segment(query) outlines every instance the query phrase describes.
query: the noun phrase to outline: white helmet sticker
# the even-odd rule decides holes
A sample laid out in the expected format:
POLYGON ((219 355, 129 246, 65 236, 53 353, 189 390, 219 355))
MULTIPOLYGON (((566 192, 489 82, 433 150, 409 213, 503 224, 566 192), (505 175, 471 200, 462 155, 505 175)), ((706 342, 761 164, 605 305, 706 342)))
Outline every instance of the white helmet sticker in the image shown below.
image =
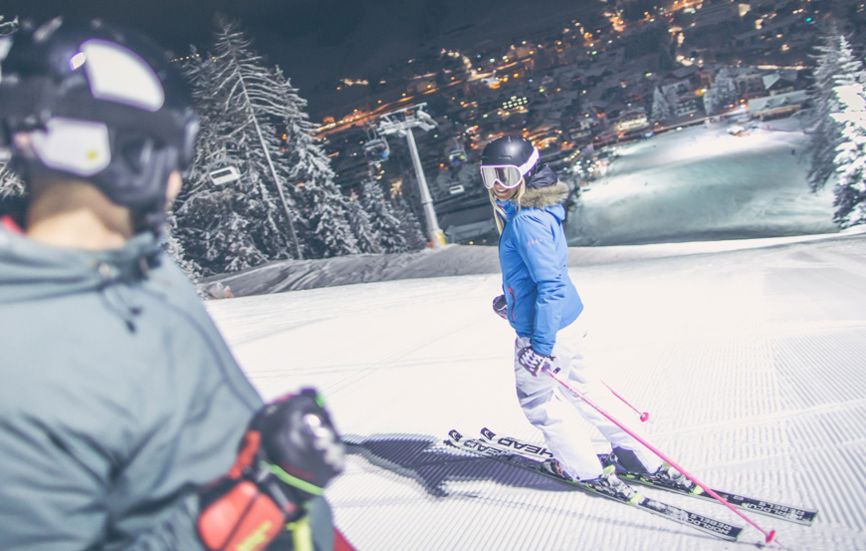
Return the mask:
POLYGON ((68 172, 85 177, 91 176, 103 170, 109 165, 111 158, 108 127, 102 123, 56 117, 48 121, 44 131, 38 130, 30 133, 30 142, 33 152, 47 167, 68 172))
POLYGON ((116 43, 98 39, 92 39, 82 44, 81 51, 86 58, 85 66, 92 94, 96 99, 118 102, 149 111, 155 112, 163 106, 165 97, 163 88, 158 77, 150 66, 134 52, 116 43))

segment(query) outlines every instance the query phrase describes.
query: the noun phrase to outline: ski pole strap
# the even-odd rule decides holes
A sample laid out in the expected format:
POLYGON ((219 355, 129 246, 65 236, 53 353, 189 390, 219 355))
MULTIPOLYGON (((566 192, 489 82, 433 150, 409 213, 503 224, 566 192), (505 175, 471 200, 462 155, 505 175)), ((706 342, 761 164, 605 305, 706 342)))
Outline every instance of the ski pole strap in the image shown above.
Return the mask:
POLYGON ((289 474, 278 465, 263 462, 266 467, 282 482, 290 486, 298 489, 315 496, 320 496, 324 493, 324 489, 302 479, 289 474))
POLYGON ((314 551, 312 532, 308 516, 304 515, 303 517, 286 525, 286 530, 292 533, 293 547, 294 551, 314 551))

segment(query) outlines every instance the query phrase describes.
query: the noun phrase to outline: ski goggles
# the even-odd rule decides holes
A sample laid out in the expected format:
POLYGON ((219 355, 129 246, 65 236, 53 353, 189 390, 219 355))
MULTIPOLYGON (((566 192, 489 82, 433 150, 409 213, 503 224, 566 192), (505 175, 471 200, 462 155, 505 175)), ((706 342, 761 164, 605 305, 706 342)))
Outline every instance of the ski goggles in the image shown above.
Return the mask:
POLYGON ((518 167, 514 166, 481 166, 481 172, 482 180, 485 188, 492 189, 497 181, 502 188, 510 189, 516 187, 521 181, 523 176, 520 172, 518 167))
POLYGON ((534 149, 527 162, 520 166, 508 165, 484 165, 480 166, 482 181, 486 189, 492 189, 497 182, 505 189, 511 189, 518 186, 523 178, 538 161, 539 157, 537 149, 534 149))

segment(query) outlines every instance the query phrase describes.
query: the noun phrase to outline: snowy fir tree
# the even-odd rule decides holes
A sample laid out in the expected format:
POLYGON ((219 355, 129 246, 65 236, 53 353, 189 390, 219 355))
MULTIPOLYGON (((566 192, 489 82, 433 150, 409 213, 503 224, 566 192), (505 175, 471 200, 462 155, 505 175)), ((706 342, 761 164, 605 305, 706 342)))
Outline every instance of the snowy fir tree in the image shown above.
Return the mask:
POLYGON ((362 205, 359 197, 356 193, 349 197, 348 206, 348 220, 353 232, 356 237, 359 250, 363 253, 382 253, 383 249, 380 243, 381 237, 375 229, 369 215, 362 205))
POLYGON ((673 118, 674 114, 674 110, 670 101, 662 91, 660 87, 655 87, 653 95, 653 101, 651 115, 653 121, 663 121, 673 118))
POLYGON ((834 190, 834 221, 842 228, 864 223, 865 219, 866 199, 864 164, 866 159, 866 69, 846 37, 838 34, 832 25, 817 48, 813 88, 811 93, 815 108, 815 116, 809 131, 811 135, 810 150, 812 161, 809 174, 810 187, 814 191, 822 188, 829 181, 835 178, 834 190))
POLYGON ((703 96, 705 112, 709 115, 717 114, 726 110, 728 105, 737 101, 737 92, 730 67, 722 67, 716 74, 712 85, 703 96))
POLYGON ((333 256, 360 252, 358 241, 348 220, 349 201, 336 186, 328 157, 314 138, 315 126, 305 113, 306 103, 279 68, 267 66, 236 22, 219 18, 212 51, 187 66, 187 73, 193 85, 197 107, 202 116, 202 131, 199 141, 200 152, 188 187, 177 208, 179 236, 187 252, 207 274, 243 269, 272 259, 333 256), (211 178, 215 170, 234 169, 240 176, 233 181, 218 183, 211 178))
POLYGON ((197 143, 195 160, 174 209, 177 220, 176 236, 188 258, 205 276, 247 268, 265 261, 266 257, 254 239, 254 228, 244 220, 247 210, 262 214, 263 208, 256 209, 255 204, 262 193, 243 172, 243 157, 230 154, 227 146, 228 140, 220 134, 219 111, 215 104, 219 101, 211 95, 214 86, 212 61, 188 64, 187 71, 193 86, 193 92, 198 111, 202 118, 197 143), (211 179, 211 173, 230 166, 240 171, 240 179, 220 186, 211 179))
POLYGON ((360 250, 354 233, 346 218, 348 200, 338 191, 332 189, 313 180, 309 182, 299 184, 304 209, 306 216, 307 231, 305 235, 305 246, 310 256, 319 258, 358 253, 360 250))
MULTIPOLYGON (((25 189, 22 181, 18 175, 13 171, 9 167, 6 163, 0 163, 0 201, 4 201, 22 197, 25 195, 25 189)), ((0 15, 0 57, 5 55, 4 51, 10 44, 8 36, 15 32, 19 27, 19 22, 17 17, 11 17, 0 15)))
POLYGON ((191 260, 180 241, 176 238, 177 228, 176 224, 177 222, 176 217, 173 213, 169 213, 166 230, 162 245, 163 249, 186 274, 189 279, 193 282, 197 281, 202 277, 197 264, 191 260))
POLYGON ((808 126, 807 132, 810 136, 809 153, 811 160, 808 178, 810 188, 814 193, 823 188, 835 172, 835 151, 840 141, 838 125, 831 115, 838 110, 838 104, 833 90, 835 76, 839 74, 839 35, 833 25, 822 35, 820 43, 816 47, 815 66, 810 94, 814 114, 808 126))
POLYGON ((361 204, 369 216, 374 233, 378 236, 380 249, 386 253, 398 253, 410 250, 402 231, 401 222, 395 214, 390 201, 385 196, 379 183, 373 180, 368 180, 363 183, 360 199, 361 204))
MULTIPOLYGON (((837 72, 833 76, 833 81, 834 87, 843 86, 855 83, 866 84, 866 74, 863 63, 855 53, 850 41, 843 35, 838 37, 837 42, 837 53, 836 64, 838 68, 837 72)), ((839 94, 834 90, 838 102, 839 94)))
POLYGON ((273 75, 279 86, 273 99, 282 107, 279 120, 285 131, 286 143, 281 166, 290 187, 297 189, 302 206, 307 230, 304 236, 305 246, 309 256, 324 257, 360 253, 358 238, 348 219, 350 207, 348 198, 342 194, 334 181, 335 175, 325 151, 315 140, 313 133, 316 127, 308 118, 306 111, 307 102, 298 95, 298 91, 284 75, 280 69, 276 68, 273 75))
POLYGON ((281 100, 283 83, 255 51, 236 23, 225 19, 219 19, 212 51, 187 67, 197 109, 203 119, 196 161, 186 190, 181 197, 177 209, 179 236, 185 249, 206 274, 245 269, 269 260, 302 256, 300 241, 293 230, 299 216, 292 193, 283 176, 286 162, 277 130, 278 121, 295 115, 281 100), (213 171, 232 167, 240 177, 233 181, 218 183, 211 178, 213 171))
POLYGON ((22 181, 18 175, 10 169, 8 165, 4 163, 0 163, 0 198, 7 197, 19 197, 25 195, 25 189, 22 181))
POLYGON ((17 31, 20 26, 18 16, 10 18, 9 16, 0 15, 0 37, 7 36, 17 31))
POLYGON ((424 248, 427 243, 423 229, 417 217, 401 192, 397 192, 392 195, 392 202, 395 215, 400 221, 400 230, 410 250, 415 250, 424 248))
POLYGON ((834 221, 843 228, 866 223, 866 90, 861 82, 839 85, 834 90, 841 108, 840 112, 832 116, 841 126, 841 143, 837 146, 835 159, 837 180, 834 190, 834 221))

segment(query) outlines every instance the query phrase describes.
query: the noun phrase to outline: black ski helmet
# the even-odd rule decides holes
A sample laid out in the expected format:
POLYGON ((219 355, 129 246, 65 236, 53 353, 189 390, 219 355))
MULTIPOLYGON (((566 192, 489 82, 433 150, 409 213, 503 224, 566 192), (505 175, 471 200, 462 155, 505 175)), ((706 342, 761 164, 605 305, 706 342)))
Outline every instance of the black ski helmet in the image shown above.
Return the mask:
POLYGON ((163 224, 168 176, 174 170, 186 170, 192 163, 198 122, 185 81, 171 65, 164 51, 144 36, 98 21, 66 21, 57 17, 36 28, 25 24, 14 36, 6 57, 0 61, 0 147, 8 147, 15 167, 27 177, 39 173, 92 183, 114 203, 130 208, 135 220, 135 232, 150 230, 158 234, 163 224))
POLYGON ((527 180, 535 173, 540 166, 540 154, 530 141, 518 136, 505 136, 489 142, 483 150, 481 158, 481 166, 511 166, 518 167, 522 176, 527 180))

